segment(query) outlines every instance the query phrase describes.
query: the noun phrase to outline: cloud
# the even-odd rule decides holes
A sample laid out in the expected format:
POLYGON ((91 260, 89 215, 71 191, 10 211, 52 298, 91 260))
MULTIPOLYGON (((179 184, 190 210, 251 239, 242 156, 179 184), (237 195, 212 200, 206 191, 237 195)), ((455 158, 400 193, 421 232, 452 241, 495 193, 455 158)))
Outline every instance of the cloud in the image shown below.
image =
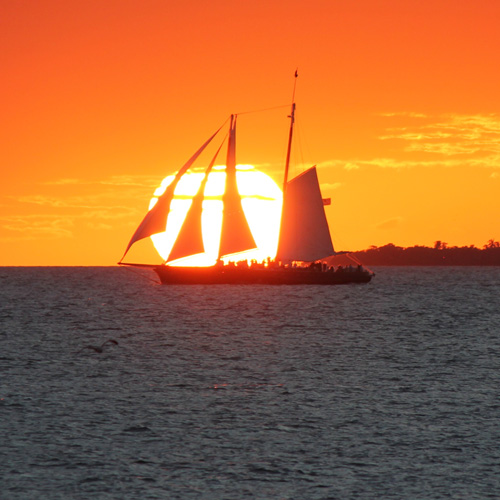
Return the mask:
POLYGON ((17 216, 8 216, 0 217, 0 227, 7 231, 13 232, 15 236, 11 237, 2 238, 2 241, 25 240, 31 240, 45 237, 52 238, 72 237, 73 234, 70 228, 73 226, 73 220, 67 217, 44 215, 31 215, 17 216))
POLYGON ((139 214, 141 215, 145 215, 147 209, 141 210, 130 207, 116 207, 104 207, 100 209, 97 209, 79 214, 76 218, 87 219, 91 219, 114 220, 133 217, 139 214))
POLYGON ((108 179, 103 180, 99 181, 99 184, 107 185, 120 186, 136 186, 140 187, 151 186, 154 188, 158 186, 166 175, 153 176, 149 175, 121 175, 119 176, 112 176, 108 179))
POLYGON ((344 165, 344 169, 349 170, 356 170, 360 168, 356 161, 353 163, 349 162, 344 165))
POLYGON ((148 176, 112 176, 103 180, 95 181, 87 181, 71 178, 56 179, 39 185, 36 194, 25 194, 6 197, 0 217, 0 230, 2 234, 0 241, 26 241, 44 238, 69 238, 86 227, 95 230, 111 230, 119 224, 127 224, 133 220, 139 222, 147 209, 148 195, 152 196, 154 188, 162 180, 148 176), (42 186, 57 186, 49 189, 42 186), (85 190, 89 194, 82 194, 85 190), (132 200, 139 200, 135 204, 132 200), (31 213, 25 214, 28 209, 31 213))
POLYGON ((388 117, 401 117, 420 118, 427 118, 427 115, 422 113, 414 112, 388 112, 384 113, 380 113, 379 116, 388 117))
POLYGON ((106 179, 95 180, 71 178, 64 178, 51 180, 43 182, 42 185, 61 186, 69 186, 76 185, 81 186, 100 185, 123 186, 135 186, 140 187, 151 186, 155 187, 160 183, 163 178, 161 175, 157 176, 147 175, 119 175, 115 176, 111 176, 106 179))
POLYGON ((400 226, 400 225, 403 221, 403 217, 393 217, 395 218, 388 219, 377 224, 375 226, 376 229, 387 230, 394 229, 400 226))
POLYGON ((419 122, 411 121, 400 127, 389 127, 378 138, 383 141, 392 140, 391 148, 395 152, 393 157, 331 159, 318 164, 318 168, 341 168, 345 170, 356 170, 362 168, 388 168, 395 169, 418 168, 449 168, 466 166, 476 168, 500 169, 500 114, 470 115, 445 115, 433 117, 418 113, 407 113, 385 113, 381 116, 392 117, 419 117, 419 122), (402 147, 397 149, 398 141, 402 147))
POLYGON ((379 137, 380 140, 395 139, 410 141, 433 140, 439 138, 449 138, 453 136, 450 132, 439 132, 441 131, 430 132, 422 131, 406 132, 407 127, 396 129, 387 129, 395 132, 391 136, 391 134, 379 137))
POLYGON ((487 155, 500 153, 500 116, 496 114, 488 114, 486 115, 445 115, 436 119, 432 122, 418 125, 387 129, 389 133, 378 137, 382 140, 394 140, 405 141, 407 145, 404 150, 408 152, 421 152, 447 156, 462 155, 487 155))
POLYGON ((60 179, 48 181, 44 182, 43 185, 71 185, 88 184, 88 181, 83 181, 79 179, 69 178, 62 178, 64 179, 60 179))
POLYGON ((343 185, 341 184, 343 183, 337 182, 333 183, 322 183, 321 186, 322 190, 325 191, 330 190, 334 190, 339 188, 343 185))
POLYGON ((108 230, 116 228, 118 221, 127 221, 131 219, 136 219, 138 223, 143 211, 131 207, 113 206, 103 206, 83 207, 90 209, 82 211, 72 211, 72 209, 81 207, 63 202, 49 205, 49 208, 58 208, 57 213, 43 213, 23 215, 15 215, 0 216, 0 229, 5 234, 0 238, 2 242, 17 241, 26 241, 43 238, 64 238, 73 237, 77 227, 82 225, 95 230, 108 230))
POLYGON ((113 226, 107 224, 101 223, 96 223, 90 222, 89 224, 88 222, 88 227, 92 229, 101 230, 109 230, 113 229, 113 226))
POLYGON ((41 195, 26 195, 15 198, 19 203, 26 203, 39 205, 44 206, 48 206, 58 208, 65 208, 71 206, 66 200, 59 198, 41 195))
MULTIPOLYGON (((460 159, 438 158, 430 160, 400 159, 385 157, 380 158, 344 160, 331 160, 323 162, 319 165, 322 168, 342 168, 348 170, 354 170, 364 168, 371 168, 375 167, 380 168, 398 169, 409 168, 432 167, 455 167, 464 165, 464 160, 460 159)), ((496 165, 500 168, 500 158, 489 157, 480 159, 469 159, 467 163, 471 165, 478 166, 491 167, 496 165)))
POLYGON ((106 194, 102 195, 82 196, 76 196, 58 197, 39 195, 28 195, 10 198, 22 203, 34 204, 53 208, 76 209, 99 209, 130 212, 131 211, 130 207, 113 205, 111 204, 102 204, 104 198, 110 201, 109 196, 106 194))

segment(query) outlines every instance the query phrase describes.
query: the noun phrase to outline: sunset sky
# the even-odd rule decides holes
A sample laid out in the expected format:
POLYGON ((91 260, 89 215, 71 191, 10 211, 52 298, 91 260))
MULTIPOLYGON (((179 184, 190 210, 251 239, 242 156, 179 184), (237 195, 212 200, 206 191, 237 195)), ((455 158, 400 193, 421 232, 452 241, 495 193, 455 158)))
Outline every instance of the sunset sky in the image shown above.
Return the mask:
MULTIPOLYGON (((231 114, 290 104, 295 68, 300 72, 297 82, 297 132, 292 161, 292 175, 316 163, 324 197, 333 199, 327 213, 336 250, 358 250, 374 245, 431 245, 438 239, 452 246, 475 245, 481 247, 490 239, 500 240, 500 1, 496 0, 175 0, 68 0, 0 1, 1 70, 0 89, 1 108, 0 265, 114 265, 121 257, 130 237, 146 212, 154 190, 165 176, 174 173, 231 114)), ((237 161, 254 165, 281 183, 289 121, 287 107, 239 117, 237 161)))

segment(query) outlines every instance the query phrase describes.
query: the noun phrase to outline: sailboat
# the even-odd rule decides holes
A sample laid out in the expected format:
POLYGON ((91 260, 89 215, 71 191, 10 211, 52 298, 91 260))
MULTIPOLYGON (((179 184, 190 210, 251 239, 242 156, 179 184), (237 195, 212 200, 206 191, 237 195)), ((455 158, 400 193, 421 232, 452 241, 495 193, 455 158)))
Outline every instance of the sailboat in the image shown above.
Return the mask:
POLYGON ((236 183, 236 129, 237 115, 231 115, 229 125, 225 190, 222 196, 223 212, 218 258, 214 265, 206 267, 194 267, 171 265, 172 261, 205 252, 202 234, 202 207, 208 177, 214 166, 220 147, 204 172, 204 177, 194 197, 167 259, 160 265, 138 264, 123 262, 125 256, 135 242, 168 230, 168 219, 176 186, 220 130, 216 131, 194 154, 176 174, 173 180, 146 215, 134 233, 119 264, 131 266, 152 268, 158 275, 162 284, 259 284, 328 285, 369 282, 374 274, 359 265, 334 268, 326 264, 325 259, 335 254, 325 213, 316 167, 312 167, 289 181, 288 176, 296 106, 292 101, 290 117, 290 125, 283 186, 283 204, 276 257, 261 263, 244 261, 234 262, 226 258, 257 247, 242 207, 242 199, 236 183))

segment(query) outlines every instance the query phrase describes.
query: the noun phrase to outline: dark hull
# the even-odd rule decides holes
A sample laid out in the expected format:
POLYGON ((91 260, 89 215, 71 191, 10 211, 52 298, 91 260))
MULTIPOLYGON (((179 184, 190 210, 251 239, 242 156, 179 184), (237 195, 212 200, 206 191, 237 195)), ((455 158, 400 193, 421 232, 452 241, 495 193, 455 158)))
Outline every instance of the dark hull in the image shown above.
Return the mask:
POLYGON ((154 269, 163 284, 254 284, 277 285, 333 285, 355 283, 367 283, 372 279, 372 274, 365 270, 349 269, 338 271, 324 271, 306 268, 249 268, 232 266, 196 267, 181 267, 161 266, 154 269))

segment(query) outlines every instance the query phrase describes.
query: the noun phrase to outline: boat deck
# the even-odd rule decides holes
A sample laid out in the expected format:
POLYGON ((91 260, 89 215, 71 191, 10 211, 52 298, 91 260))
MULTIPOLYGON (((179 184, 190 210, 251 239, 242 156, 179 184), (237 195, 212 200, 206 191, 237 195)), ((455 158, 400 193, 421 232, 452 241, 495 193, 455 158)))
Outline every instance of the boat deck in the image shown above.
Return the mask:
POLYGON ((225 266, 199 267, 187 267, 159 266, 154 269, 163 284, 258 284, 281 285, 330 285, 356 283, 368 283, 373 276, 370 272, 361 268, 343 268, 335 270, 316 267, 312 268, 294 267, 249 267, 229 265, 225 266))

